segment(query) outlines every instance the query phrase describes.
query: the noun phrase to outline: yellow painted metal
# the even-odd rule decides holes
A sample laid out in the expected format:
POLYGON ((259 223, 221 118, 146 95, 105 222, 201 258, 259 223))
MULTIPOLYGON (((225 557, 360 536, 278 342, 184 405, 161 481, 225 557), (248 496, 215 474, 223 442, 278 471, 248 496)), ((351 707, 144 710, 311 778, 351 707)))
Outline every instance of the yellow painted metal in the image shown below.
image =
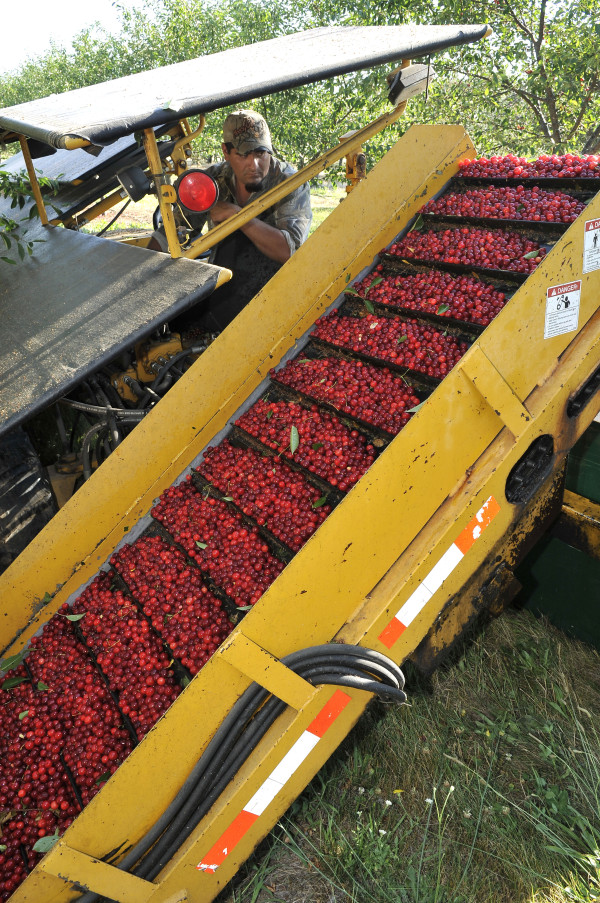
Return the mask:
POLYGON ((61 224, 68 228, 74 226, 81 226, 104 214, 108 210, 112 208, 124 199, 120 190, 112 193, 103 198, 98 202, 85 210, 82 213, 64 220, 53 219, 51 224, 61 224))
POLYGON ((224 660, 236 667, 254 682, 258 683, 292 707, 299 710, 308 702, 315 692, 313 686, 297 675, 256 643, 250 640, 241 632, 235 632, 231 638, 223 644, 221 651, 224 660))
POLYGON ((64 148, 68 150, 73 150, 81 148, 89 147, 91 144, 91 142, 85 139, 79 138, 75 136, 68 136, 64 139, 63 144, 64 148))
MULTIPOLYGON (((277 660, 294 650, 335 639, 375 647, 401 663, 426 635, 448 601, 499 547, 524 510, 507 502, 503 491, 508 473, 534 439, 549 432, 555 439, 556 468, 598 410, 593 400, 570 422, 565 415, 566 403, 597 367, 600 353, 600 270, 581 277, 583 228, 577 221, 455 368, 291 562, 169 710, 66 833, 63 844, 97 859, 136 840, 164 811, 216 729, 252 679, 278 692, 290 703, 209 814, 157 880, 156 900, 163 903, 185 890, 196 903, 209 903, 333 750, 363 711, 369 694, 349 690, 352 701, 214 875, 197 871, 197 865, 325 704, 333 689, 306 690, 277 660), (400 607, 423 582, 491 494, 500 508, 485 531, 453 569, 390 649, 379 638, 400 607), (546 288, 575 278, 583 278, 579 330, 550 340, 543 339, 546 288)), ((241 404, 322 312, 458 169, 458 159, 474 155, 472 146, 460 127, 412 127, 247 307, 0 579, 0 592, 8 602, 0 633, 1 644, 16 652, 48 616, 98 570, 156 498, 233 417, 241 404), (34 610, 46 591, 56 594, 40 614, 34 610)), ((36 868, 14 896, 14 903, 69 900, 64 883, 45 869, 36 868)), ((587 207, 585 217, 600 218, 599 196, 587 207)), ((91 880, 85 868, 79 881, 91 880)))
POLYGON ((561 517, 553 534, 593 558, 600 561, 600 504, 571 491, 566 490, 564 494, 564 502, 561 517))
POLYGON ((41 871, 56 877, 69 886, 78 880, 78 876, 85 874, 92 887, 106 897, 117 899, 122 903, 148 903, 155 889, 151 882, 146 881, 118 870, 113 866, 71 848, 62 841, 58 841, 51 854, 45 857, 41 865, 41 871))
POLYGON ((175 189, 165 181, 162 163, 158 149, 155 135, 153 129, 145 129, 143 133, 143 141, 151 176, 154 181, 165 232, 171 257, 176 258, 182 256, 172 205, 176 200, 175 189))
POLYGON ((192 130, 187 120, 181 120, 179 125, 183 135, 175 144, 171 153, 171 157, 173 161, 176 176, 181 175, 187 168, 188 159, 191 155, 191 142, 201 135, 205 127, 205 117, 201 114, 199 117, 199 123, 196 129, 192 130))
POLYGON ((471 382, 493 410, 511 431, 515 437, 520 436, 531 418, 527 410, 480 347, 475 347, 472 352, 465 360, 460 362, 460 369, 471 382))
POLYGON ((213 229, 208 233, 195 241, 183 252, 183 256, 194 259, 238 229, 325 169, 344 157, 352 154, 362 143, 394 122, 404 113, 407 102, 403 102, 366 126, 350 134, 335 147, 321 155, 288 179, 256 198, 236 214, 213 229))
POLYGON ((28 175, 40 220, 43 225, 48 225, 48 219, 41 191, 30 152, 27 138, 23 136, 19 136, 19 140, 21 148, 26 165, 28 175))

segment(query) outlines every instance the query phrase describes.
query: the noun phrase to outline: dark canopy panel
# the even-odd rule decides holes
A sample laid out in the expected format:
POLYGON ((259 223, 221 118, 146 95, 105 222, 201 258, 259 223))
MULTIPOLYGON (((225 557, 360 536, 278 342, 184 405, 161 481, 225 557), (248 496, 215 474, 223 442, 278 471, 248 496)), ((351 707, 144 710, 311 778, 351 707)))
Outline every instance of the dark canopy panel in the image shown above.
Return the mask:
POLYGON ((237 48, 11 107, 0 111, 0 136, 16 132, 56 147, 65 147, 67 138, 82 138, 96 145, 105 145, 137 130, 164 124, 195 114, 242 102, 289 88, 372 66, 418 57, 484 38, 487 25, 446 25, 442 26, 382 26, 319 28, 237 48))
POLYGON ((38 226, 26 235, 44 240, 36 246, 35 256, 14 266, 0 262, 0 311, 3 327, 0 333, 0 435, 67 392, 85 377, 149 334, 157 327, 212 293, 216 286, 220 268, 206 263, 184 259, 175 260, 166 255, 61 228, 38 226))

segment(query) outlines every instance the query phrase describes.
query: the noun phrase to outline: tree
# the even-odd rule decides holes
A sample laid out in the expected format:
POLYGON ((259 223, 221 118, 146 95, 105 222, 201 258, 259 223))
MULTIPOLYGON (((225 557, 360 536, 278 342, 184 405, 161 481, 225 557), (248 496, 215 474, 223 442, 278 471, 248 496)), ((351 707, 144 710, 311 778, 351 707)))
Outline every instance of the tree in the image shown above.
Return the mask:
MULTIPOLYGON (((121 8, 122 28, 116 38, 95 27, 81 32, 68 51, 53 45, 37 64, 30 62, 0 85, 0 107, 284 34, 320 25, 489 22, 494 32, 489 39, 449 51, 431 59, 438 74, 427 97, 411 101, 403 121, 368 144, 371 161, 383 153, 396 135, 414 121, 463 123, 481 153, 517 152, 532 156, 545 152, 594 152, 600 149, 600 26, 596 21, 598 0, 439 0, 361 0, 350 6, 346 0, 310 0, 301 7, 289 0, 164 0, 148 0, 143 10, 121 8)), ((359 127, 388 107, 380 69, 350 75, 260 99, 255 104, 269 120, 278 150, 293 163, 308 159, 332 145, 344 131, 359 127)), ((220 116, 211 116, 197 150, 205 159, 220 152, 220 116)))
POLYGON ((482 152, 516 152, 534 155, 543 152, 596 152, 600 143, 600 25, 598 21, 598 0, 493 0, 440 0, 434 5, 424 0, 411 0, 410 5, 399 6, 396 0, 364 0, 350 16, 342 1, 341 18, 358 23, 387 24, 405 22, 409 16, 415 21, 429 24, 488 22, 493 30, 492 37, 477 43, 454 49, 432 61, 439 75, 431 90, 427 107, 422 102, 411 104, 410 117, 428 120, 462 122, 482 152))

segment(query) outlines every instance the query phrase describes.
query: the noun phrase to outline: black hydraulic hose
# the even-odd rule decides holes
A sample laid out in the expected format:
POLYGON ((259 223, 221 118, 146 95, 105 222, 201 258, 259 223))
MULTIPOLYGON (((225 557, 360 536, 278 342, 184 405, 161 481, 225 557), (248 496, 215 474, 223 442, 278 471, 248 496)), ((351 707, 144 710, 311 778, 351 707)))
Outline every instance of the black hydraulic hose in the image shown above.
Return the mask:
POLYGON ((92 438, 96 436, 96 442, 100 437, 101 432, 105 430, 106 426, 102 421, 93 425, 85 434, 82 441, 82 455, 83 477, 85 481, 90 478, 92 473, 91 458, 91 448, 92 438))
MULTIPOLYGON (((244 744, 233 760, 224 762, 219 773, 214 775, 212 790, 204 797, 206 783, 210 775, 203 776, 179 813, 155 847, 135 871, 137 876, 152 880, 165 866, 223 791, 256 746, 268 728, 286 706, 272 696, 244 732, 244 744), (193 815, 186 820, 187 813, 193 811, 193 815), (196 809, 196 800, 201 802, 196 809)), ((404 702, 406 698, 402 690, 396 686, 384 687, 380 682, 367 680, 359 671, 329 665, 305 667, 296 669, 306 679, 312 683, 351 686, 378 694, 389 700, 404 702)), ((399 682, 397 674, 391 674, 388 669, 388 677, 395 683, 399 682)), ((220 759, 226 757, 222 749, 220 759)), ((346 661, 351 657, 345 656, 346 661)), ((368 662, 369 667, 374 663, 368 662)))
POLYGON ((96 415, 109 413, 113 415, 117 418, 131 418, 136 417, 140 420, 144 417, 146 412, 135 409, 116 408, 111 406, 107 407, 103 405, 94 405, 64 397, 59 399, 60 403, 70 407, 79 412, 87 413, 96 415))
MULTIPOLYGON (((233 706, 171 803, 147 834, 134 846, 117 867, 128 871, 138 862, 133 874, 151 881, 163 869, 215 802, 276 719, 286 709, 286 704, 257 684, 252 684, 233 706)), ((376 694, 387 700, 401 703, 405 701, 403 673, 398 666, 384 655, 364 647, 339 644, 328 644, 299 651, 282 659, 283 663, 311 683, 352 687, 376 694), (381 679, 372 679, 375 674, 381 679)), ((98 894, 89 892, 80 897, 80 903, 96 903, 100 898, 98 894)))
MULTIPOLYGON (((91 460, 91 442, 94 435, 98 432, 97 441, 104 441, 108 434, 107 425, 105 422, 101 421, 93 425, 86 433, 83 438, 81 452, 82 456, 83 476, 84 480, 89 479, 92 473, 91 460), (103 436, 101 431, 105 431, 103 436)), ((123 425, 137 425, 139 418, 135 417, 124 417, 119 421, 123 425)))
POLYGON ((200 354, 206 349, 202 346, 191 346, 191 347, 175 354, 162 366, 155 378, 150 385, 150 388, 154 391, 158 393, 162 387, 161 384, 164 378, 169 372, 180 360, 193 354, 200 354))
POLYGON ((109 442, 108 454, 121 443, 123 437, 117 426, 116 419, 110 410, 111 406, 108 398, 101 386, 97 377, 93 376, 90 381, 101 404, 105 409, 105 414, 108 430, 112 439, 112 444, 109 442))
MULTIPOLYGON (((256 725, 252 724, 245 732, 244 744, 232 761, 225 762, 221 770, 213 779, 213 785, 208 794, 204 797, 204 785, 197 787, 185 810, 192 809, 189 819, 184 819, 182 810, 150 853, 135 871, 136 876, 152 880, 167 864, 212 806, 256 747, 266 731, 286 707, 281 701, 278 706, 273 706, 256 725), (193 805, 200 796, 199 806, 193 805)), ((401 693, 403 698, 394 701, 405 701, 405 694, 395 688, 389 688, 390 696, 382 691, 381 685, 376 681, 370 681, 358 675, 343 675, 323 668, 318 670, 316 683, 351 687, 383 695, 386 700, 393 698, 392 693, 401 693)), ((302 675, 312 683, 313 679, 312 672, 302 675)), ((206 776, 205 784, 210 776, 206 776)))
POLYGON ((109 228, 117 221, 131 202, 131 198, 128 198, 124 205, 122 207, 110 221, 97 233, 97 237, 104 235, 109 228))

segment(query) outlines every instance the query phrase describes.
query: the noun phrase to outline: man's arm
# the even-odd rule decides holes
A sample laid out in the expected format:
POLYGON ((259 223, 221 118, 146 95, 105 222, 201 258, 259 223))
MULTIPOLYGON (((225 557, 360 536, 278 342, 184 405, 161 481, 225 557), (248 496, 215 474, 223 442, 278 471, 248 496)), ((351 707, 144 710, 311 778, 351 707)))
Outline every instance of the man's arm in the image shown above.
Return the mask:
MULTIPOLYGON (((282 263, 286 262, 291 255, 291 249, 285 236, 281 230, 257 218, 254 218, 239 228, 256 247, 262 253, 267 257, 277 262, 282 263)), ((244 208, 233 203, 224 201, 218 201, 210 211, 210 218, 215 225, 222 223, 244 208)))

